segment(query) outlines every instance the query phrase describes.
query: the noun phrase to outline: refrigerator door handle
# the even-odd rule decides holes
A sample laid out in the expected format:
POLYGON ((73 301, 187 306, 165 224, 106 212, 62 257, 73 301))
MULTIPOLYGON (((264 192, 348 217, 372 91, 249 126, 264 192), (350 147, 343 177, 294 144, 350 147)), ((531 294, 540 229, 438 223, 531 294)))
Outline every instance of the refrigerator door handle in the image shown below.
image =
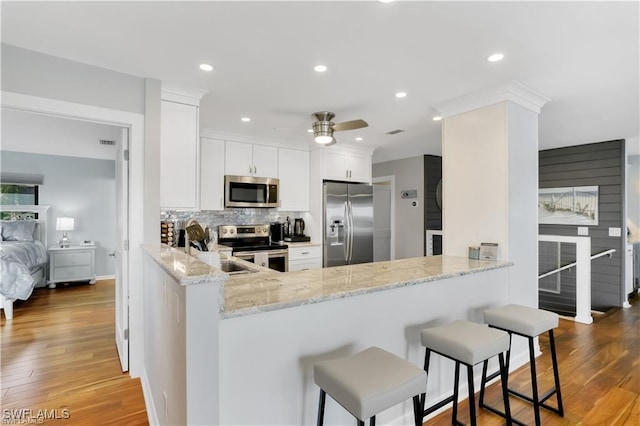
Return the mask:
POLYGON ((350 228, 349 220, 348 201, 345 201, 344 204, 344 243, 343 250, 345 263, 348 261, 349 249, 349 244, 350 240, 349 236, 350 228))
POLYGON ((349 212, 350 230, 350 234, 349 255, 349 263, 351 264, 354 246, 354 231, 353 212, 353 208, 351 200, 349 200, 349 212))

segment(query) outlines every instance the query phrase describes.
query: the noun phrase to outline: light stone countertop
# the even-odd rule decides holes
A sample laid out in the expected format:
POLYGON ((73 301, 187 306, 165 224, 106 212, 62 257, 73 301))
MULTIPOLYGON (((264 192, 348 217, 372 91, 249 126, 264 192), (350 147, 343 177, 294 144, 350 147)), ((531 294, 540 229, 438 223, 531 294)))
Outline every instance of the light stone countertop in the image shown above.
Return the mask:
MULTIPOLYGON (((249 274, 230 275, 178 250, 163 244, 146 244, 141 247, 168 273, 182 285, 189 285, 209 283, 220 284, 221 295, 220 312, 222 318, 232 318, 370 293, 419 284, 512 266, 513 262, 472 260, 463 257, 445 256, 432 256, 327 268, 281 273, 249 263, 252 267, 263 271, 249 274)), ((231 257, 238 262, 245 262, 231 257)))
POLYGON ((442 256, 433 256, 362 264, 274 274, 257 273, 231 277, 224 285, 224 304, 221 314, 222 318, 231 318, 293 307, 413 285, 512 266, 513 262, 501 262, 473 260, 462 257, 442 256))
POLYGON ((284 244, 285 244, 290 248, 306 247, 315 246, 320 246, 323 245, 319 242, 312 242, 314 241, 306 242, 293 242, 285 241, 284 244))
POLYGON ((210 282, 221 284, 225 282, 230 276, 218 268, 214 268, 192 256, 186 254, 184 251, 176 249, 164 244, 143 244, 142 248, 170 275, 179 283, 182 285, 200 284, 210 282))

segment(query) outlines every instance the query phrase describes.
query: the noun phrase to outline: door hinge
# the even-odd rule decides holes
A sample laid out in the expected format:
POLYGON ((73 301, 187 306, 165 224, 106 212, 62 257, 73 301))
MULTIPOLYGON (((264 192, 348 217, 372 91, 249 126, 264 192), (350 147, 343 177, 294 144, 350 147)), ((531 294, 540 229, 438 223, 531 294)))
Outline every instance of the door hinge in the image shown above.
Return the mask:
POLYGON ((123 155, 124 161, 128 161, 129 159, 129 150, 127 149, 123 151, 123 155))
POLYGON ((129 330, 128 328, 124 330, 124 340, 128 340, 129 338, 129 330))
POLYGON ((124 245, 123 249, 126 251, 130 250, 129 249, 129 240, 124 240, 124 244, 122 245, 124 245))

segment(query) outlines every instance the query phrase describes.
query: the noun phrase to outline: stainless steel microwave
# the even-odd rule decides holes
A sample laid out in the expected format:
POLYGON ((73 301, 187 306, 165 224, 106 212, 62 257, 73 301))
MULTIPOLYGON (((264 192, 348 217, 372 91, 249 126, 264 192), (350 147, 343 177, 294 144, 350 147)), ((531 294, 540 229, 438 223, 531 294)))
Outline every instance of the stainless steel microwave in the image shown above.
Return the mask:
POLYGON ((225 207, 271 208, 279 206, 279 179, 275 178, 262 178, 246 176, 241 176, 225 175, 225 207))

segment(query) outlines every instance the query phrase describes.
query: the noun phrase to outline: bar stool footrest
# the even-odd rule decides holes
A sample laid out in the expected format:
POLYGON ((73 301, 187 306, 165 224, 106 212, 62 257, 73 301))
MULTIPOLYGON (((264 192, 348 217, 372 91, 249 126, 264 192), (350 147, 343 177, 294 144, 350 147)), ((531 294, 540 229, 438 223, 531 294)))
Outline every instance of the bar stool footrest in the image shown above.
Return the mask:
MULTIPOLYGON (((507 419, 507 417, 505 413, 491 406, 487 405, 483 403, 480 403, 479 406, 481 408, 491 412, 503 418, 507 419)), ((515 418, 511 417, 511 422, 516 425, 523 426, 527 426, 527 424, 520 421, 515 418)))
POLYGON ((434 412, 450 403, 454 402, 454 396, 452 395, 448 397, 424 409, 423 417, 424 417, 434 412))
MULTIPOLYGON (((557 389, 553 388, 548 391, 540 397, 539 402, 539 406, 548 410, 556 414, 561 415, 560 410, 557 408, 549 405, 544 402, 557 393, 557 389)), ((512 389, 508 389, 508 392, 513 395, 534 404, 533 398, 527 395, 521 393, 512 389)))

